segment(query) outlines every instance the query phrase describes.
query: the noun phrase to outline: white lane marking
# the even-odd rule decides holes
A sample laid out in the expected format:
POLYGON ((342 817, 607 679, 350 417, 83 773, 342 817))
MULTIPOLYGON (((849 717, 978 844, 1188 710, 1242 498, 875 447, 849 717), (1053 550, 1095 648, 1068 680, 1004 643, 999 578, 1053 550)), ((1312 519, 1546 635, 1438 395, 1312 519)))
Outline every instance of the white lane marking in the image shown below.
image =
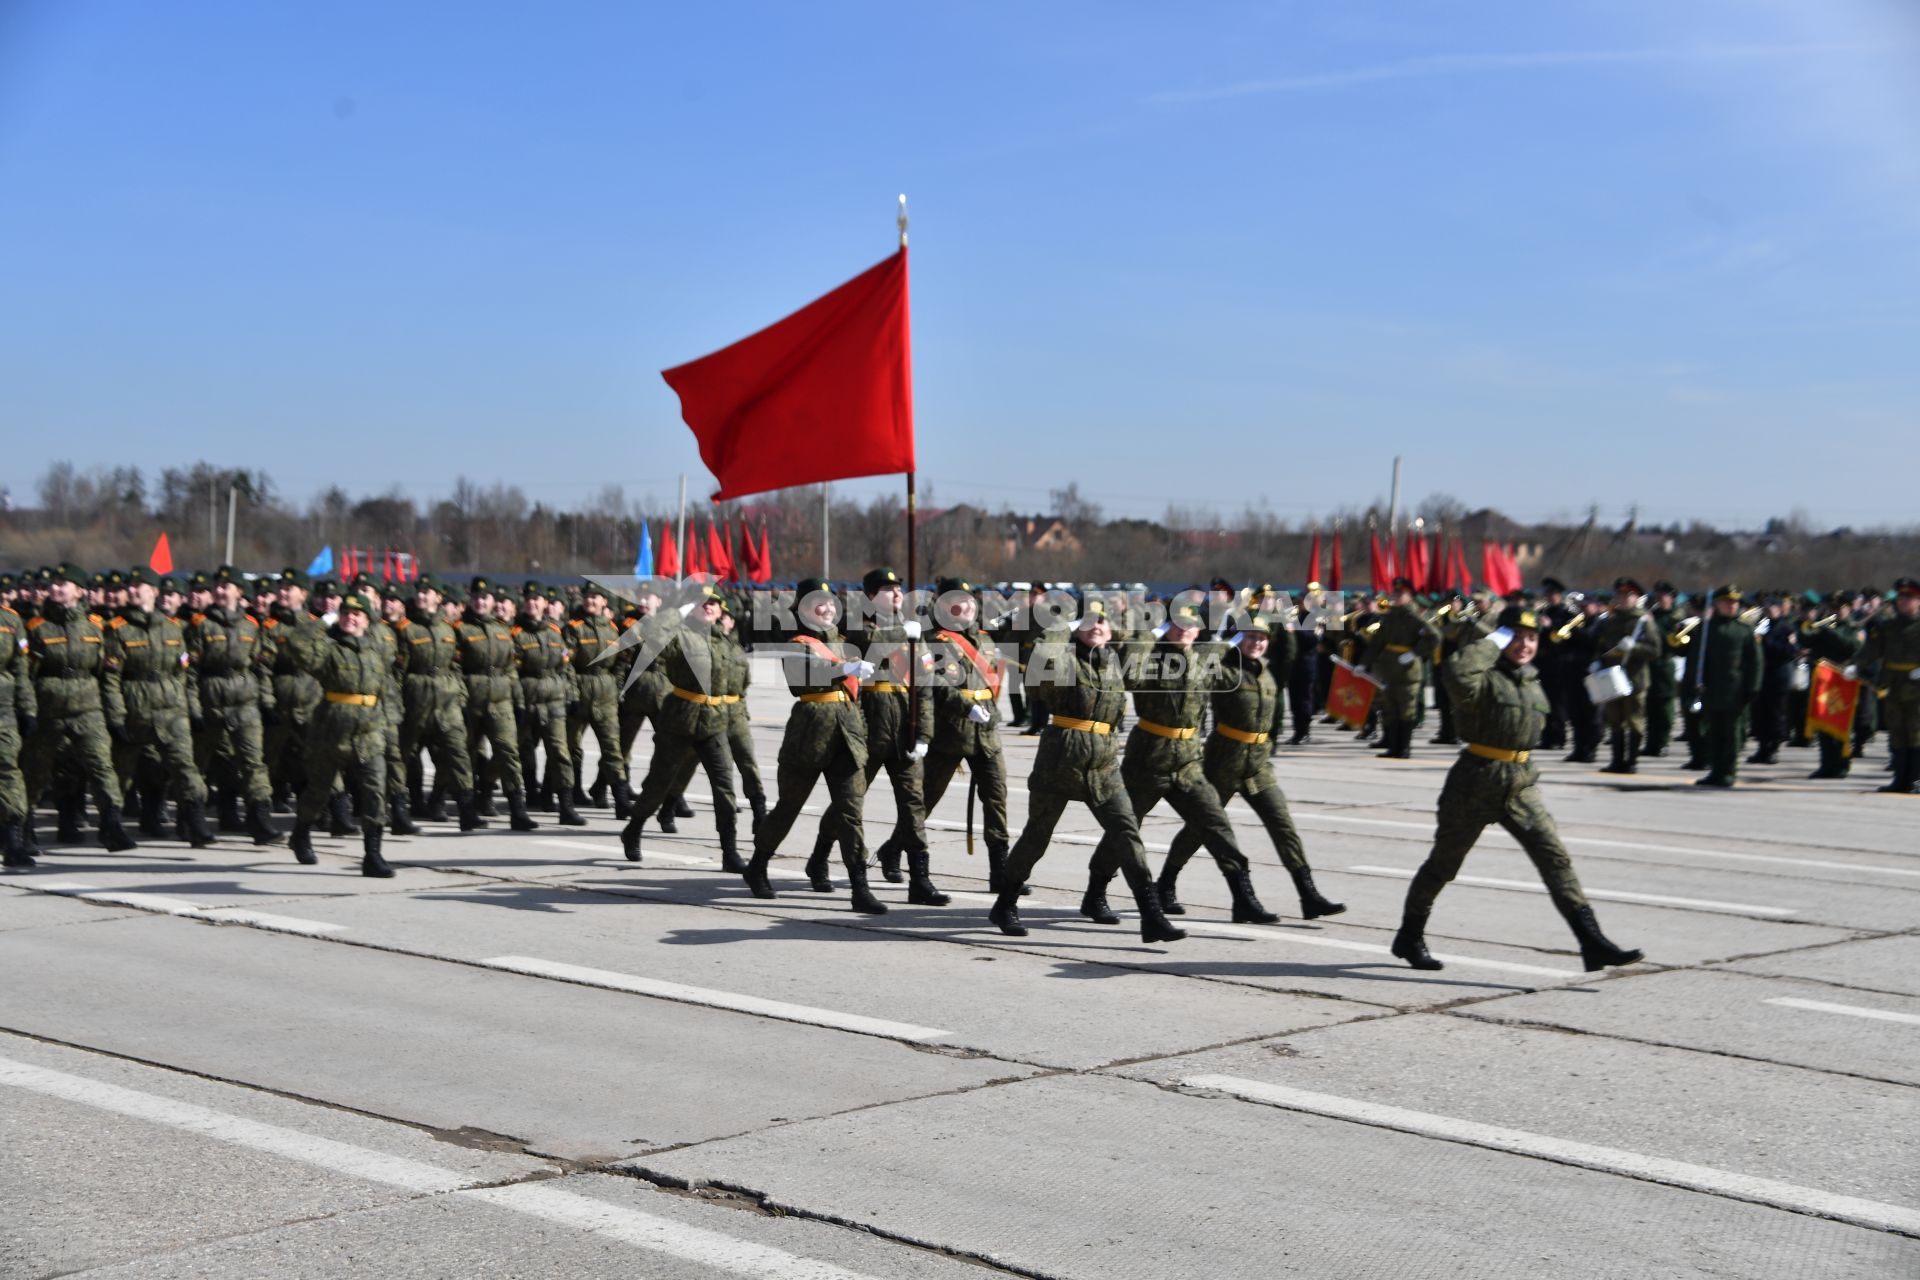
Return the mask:
MULTIPOLYGON (((1589 888, 1584 890, 1588 897, 1605 900, 1663 905, 1774 918, 1796 915, 1798 910, 1694 898, 1589 888)), ((1466 875, 1454 876, 1455 883, 1546 894, 1549 890, 1543 885, 1535 882, 1466 875)), ((1352 865, 1345 869, 1356 873, 1410 879, 1417 873, 1403 869, 1366 865, 1352 865)))
POLYGON ((348 926, 335 923, 292 917, 242 908, 229 907, 204 909, 196 914, 200 917, 224 923, 244 925, 265 930, 311 936, 324 936, 346 931, 348 926))
POLYGON ((1788 997, 1769 998, 1762 1002, 1772 1005, 1797 1009, 1916 1025, 1920 1025, 1920 1015, 1842 1004, 1788 997))
MULTIPOLYGON (((1561 838, 1565 844, 1682 855, 1839 871, 1875 873, 1906 877, 1920 877, 1920 869, 1897 868, 1847 862, 1728 851, 1567 835, 1562 833, 1561 838)), ((1310 820, 1411 830, 1432 833, 1435 824, 1366 818, 1348 815, 1310 812, 1295 812, 1295 821, 1310 820)))
POLYGON ((314 936, 322 936, 345 931, 349 926, 257 911, 240 907, 205 907, 185 899, 135 891, 102 890, 75 881, 33 884, 33 891, 58 896, 71 897, 90 902, 123 906, 170 916, 243 925, 272 931, 314 936))
POLYGON ((668 1255, 689 1263, 765 1280, 869 1280, 862 1273, 622 1206, 611 1205, 540 1182, 481 1188, 465 1173, 211 1110, 203 1107, 0 1058, 0 1083, 315 1166, 348 1176, 417 1193, 449 1193, 668 1255))
POLYGON ((1225 1093, 1254 1102, 1517 1154, 1846 1222, 1873 1229, 1920 1236, 1920 1210, 1853 1197, 1674 1160, 1360 1100, 1328 1095, 1227 1075, 1202 1075, 1181 1079, 1181 1086, 1225 1093))
MULTIPOLYGON (((1309 936, 1281 929, 1196 920, 1189 917, 1182 917, 1174 921, 1177 926, 1192 931, 1276 943, 1287 943, 1360 952, 1388 957, 1393 965, 1401 964, 1385 945, 1321 936, 1309 936)), ((1435 956, 1450 964, 1553 978, 1576 978, 1586 976, 1579 971, 1435 952, 1435 956)), ((949 896, 955 899, 990 904, 997 900, 993 895, 949 890, 949 896)), ((1038 909, 1077 913, 1076 909, 1042 905, 1038 909)), ((1023 899, 1021 911, 1031 910, 1023 899)))
POLYGON ((930 1042, 952 1034, 948 1031, 695 986, 523 956, 502 956, 476 961, 481 965, 531 976, 556 979, 698 1005, 777 1018, 782 1020, 896 1039, 930 1042))
MULTIPOLYGON (((616 838, 611 844, 594 844, 583 841, 555 838, 546 838, 537 843, 598 853, 603 857, 618 861, 625 861, 623 851, 616 838)), ((662 851, 643 844, 643 860, 661 861, 689 865, 717 865, 716 859, 662 851)))

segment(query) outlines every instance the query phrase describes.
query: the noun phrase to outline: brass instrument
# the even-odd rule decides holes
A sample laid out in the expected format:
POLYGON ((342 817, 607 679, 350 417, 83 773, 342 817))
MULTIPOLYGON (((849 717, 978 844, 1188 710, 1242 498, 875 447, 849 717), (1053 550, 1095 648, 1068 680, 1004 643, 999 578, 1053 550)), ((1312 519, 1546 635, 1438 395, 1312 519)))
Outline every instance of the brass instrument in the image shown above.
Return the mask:
POLYGON ((1675 649, 1686 648, 1691 642, 1691 631, 1698 626, 1701 620, 1699 616, 1694 616, 1687 619, 1666 638, 1668 646, 1675 649))
POLYGON ((1552 642, 1557 643, 1565 642, 1571 635, 1575 631, 1588 620, 1586 613, 1579 613, 1552 633, 1550 638, 1552 642))

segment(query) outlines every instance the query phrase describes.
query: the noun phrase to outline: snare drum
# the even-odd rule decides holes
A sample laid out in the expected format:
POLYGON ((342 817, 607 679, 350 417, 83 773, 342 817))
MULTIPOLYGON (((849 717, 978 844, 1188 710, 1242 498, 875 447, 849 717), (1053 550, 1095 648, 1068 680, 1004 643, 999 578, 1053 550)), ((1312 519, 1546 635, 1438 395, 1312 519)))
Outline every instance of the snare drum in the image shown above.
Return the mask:
POLYGON ((1597 706, 1631 696, 1634 692, 1631 678, 1623 666, 1601 667, 1585 677, 1584 684, 1590 700, 1597 706))

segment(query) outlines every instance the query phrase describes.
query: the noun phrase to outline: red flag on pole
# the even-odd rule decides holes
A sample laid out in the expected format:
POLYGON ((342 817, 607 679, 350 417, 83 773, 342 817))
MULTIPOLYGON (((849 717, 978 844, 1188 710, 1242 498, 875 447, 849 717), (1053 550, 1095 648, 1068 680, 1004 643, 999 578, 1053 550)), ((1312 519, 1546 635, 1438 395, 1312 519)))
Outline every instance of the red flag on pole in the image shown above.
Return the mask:
POLYGON ((1383 551, 1377 532, 1370 530, 1371 550, 1371 588, 1377 594, 1384 594, 1389 588, 1393 574, 1389 551, 1383 551))
POLYGON ((1810 683, 1804 727, 1804 735, 1824 734, 1839 741, 1843 758, 1850 757, 1853 727, 1863 684, 1860 680, 1847 678, 1843 669, 1825 660, 1820 660, 1815 666, 1810 683))
POLYGON ((740 565, 740 579, 747 582, 758 582, 761 577, 758 548, 751 530, 743 519, 740 565))
POLYGON ((672 525, 670 521, 662 523, 660 545, 655 567, 656 574, 661 577, 679 577, 681 573, 680 564, 673 538, 672 525))
POLYGON ((163 575, 170 574, 173 570, 173 563, 167 534, 163 531, 159 535, 150 556, 149 565, 150 569, 157 574, 163 575))
POLYGON ((843 478, 914 471, 907 254, 904 245, 897 253, 773 325, 705 357, 661 373, 680 399, 683 417, 698 439, 702 459, 720 482, 714 500, 843 478))
POLYGON ((1338 591, 1342 588, 1342 534, 1336 523, 1331 542, 1331 567, 1327 586, 1329 590, 1338 591))
POLYGON ((769 537, 767 526, 763 523, 760 538, 759 563, 761 575, 759 582, 771 582, 774 576, 773 563, 771 556, 769 537))
POLYGON ((1335 668, 1329 689, 1327 705, 1327 713, 1358 729, 1366 720, 1374 697, 1381 685, 1365 673, 1335 657, 1335 668))
POLYGON ((1308 569, 1306 581, 1310 583, 1321 581, 1320 569, 1321 565, 1321 536, 1319 531, 1316 527, 1313 535, 1308 569))
POLYGON ((704 551, 696 519, 691 522, 686 534, 683 550, 683 571, 685 576, 692 577, 706 574, 709 568, 705 560, 704 551))
POLYGON ((718 522, 709 520, 708 551, 711 572, 718 581, 731 581, 735 576, 731 553, 730 536, 723 542, 720 535, 718 522))

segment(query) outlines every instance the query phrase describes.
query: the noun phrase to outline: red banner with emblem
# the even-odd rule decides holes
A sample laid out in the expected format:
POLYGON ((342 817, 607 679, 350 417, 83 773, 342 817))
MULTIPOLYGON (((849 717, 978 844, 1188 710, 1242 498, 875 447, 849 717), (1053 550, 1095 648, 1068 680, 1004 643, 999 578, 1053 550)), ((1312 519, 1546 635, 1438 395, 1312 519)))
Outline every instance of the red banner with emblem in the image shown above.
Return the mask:
POLYGON ((1863 681, 1848 678, 1842 668, 1823 660, 1815 666, 1809 686, 1804 730, 1807 737, 1821 733, 1839 740, 1844 756, 1850 756, 1852 731, 1863 685, 1863 681))
POLYGON ((1374 697, 1380 688, 1380 684, 1348 663, 1336 658, 1327 704, 1328 713, 1354 728, 1362 727, 1369 713, 1374 697))

